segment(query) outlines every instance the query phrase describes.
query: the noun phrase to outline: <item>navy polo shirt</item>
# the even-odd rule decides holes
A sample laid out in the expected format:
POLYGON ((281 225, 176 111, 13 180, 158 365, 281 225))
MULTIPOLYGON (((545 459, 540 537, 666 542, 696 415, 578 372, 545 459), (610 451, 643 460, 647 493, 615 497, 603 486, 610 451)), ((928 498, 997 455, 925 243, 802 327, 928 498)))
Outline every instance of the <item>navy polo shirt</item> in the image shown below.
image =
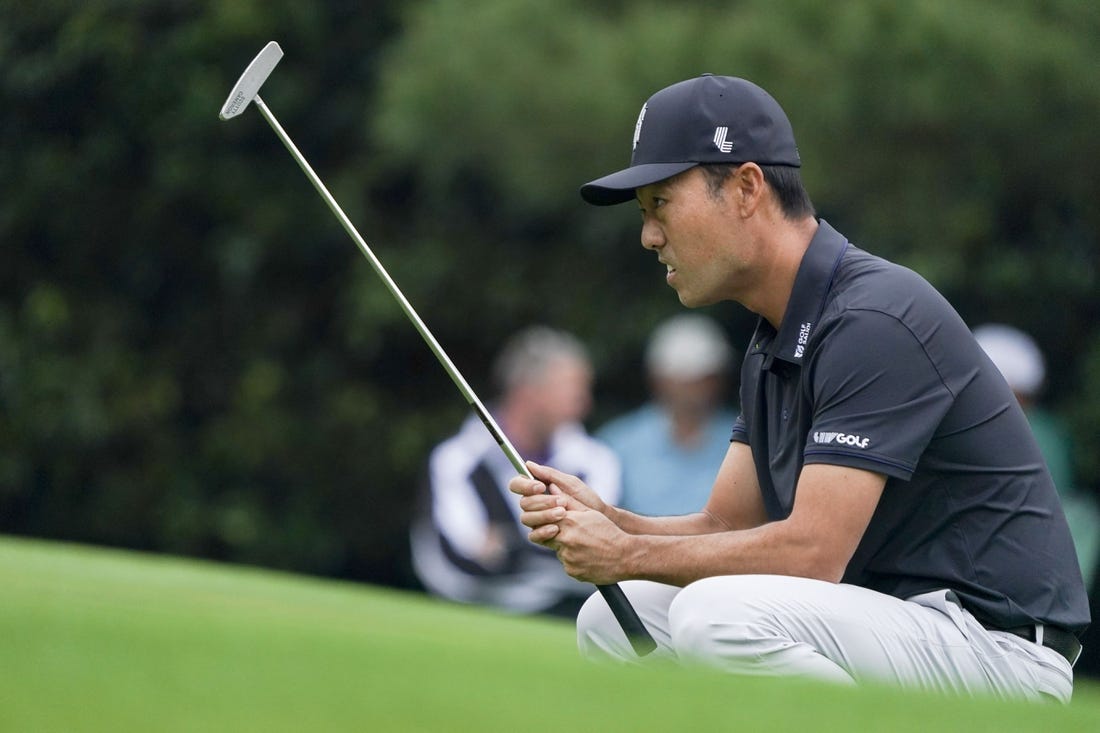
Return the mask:
POLYGON ((799 268, 790 301, 778 332, 761 318, 743 361, 740 398, 742 410, 731 439, 750 445, 769 519, 778 520, 790 515, 801 468, 810 462, 843 465, 887 475, 883 495, 841 581, 903 598, 942 588, 954 589, 964 606, 986 624, 1006 628, 1041 622, 1057 625, 1081 634, 1090 622, 1087 598, 1070 533, 1047 467, 1019 404, 960 316, 929 283, 912 271, 858 249, 822 220, 799 268))

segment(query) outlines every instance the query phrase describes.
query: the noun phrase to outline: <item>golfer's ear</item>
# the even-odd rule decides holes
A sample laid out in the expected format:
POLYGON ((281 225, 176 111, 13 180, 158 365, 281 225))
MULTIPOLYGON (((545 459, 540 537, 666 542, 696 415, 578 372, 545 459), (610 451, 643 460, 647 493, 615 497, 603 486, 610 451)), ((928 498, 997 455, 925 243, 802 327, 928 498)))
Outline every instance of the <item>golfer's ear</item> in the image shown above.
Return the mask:
POLYGON ((752 216, 760 205, 765 195, 767 188, 762 169, 755 163, 743 163, 730 178, 725 182, 732 190, 727 193, 732 194, 731 200, 735 202, 741 215, 746 218, 752 216))

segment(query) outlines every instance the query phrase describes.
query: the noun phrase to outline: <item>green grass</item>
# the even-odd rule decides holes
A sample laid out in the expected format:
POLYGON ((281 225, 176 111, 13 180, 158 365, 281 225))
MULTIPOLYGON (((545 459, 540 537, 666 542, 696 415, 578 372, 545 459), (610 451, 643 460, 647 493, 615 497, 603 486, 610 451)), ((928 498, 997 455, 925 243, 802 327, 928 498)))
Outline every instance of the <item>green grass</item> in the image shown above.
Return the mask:
POLYGON ((951 698, 886 689, 842 689, 799 681, 747 679, 676 668, 633 669, 585 663, 577 657, 570 624, 548 620, 516 618, 432 601, 419 595, 250 569, 45 542, 0 538, 0 731, 556 731, 968 731, 1100 731, 1100 687, 1081 683, 1070 707, 951 698))

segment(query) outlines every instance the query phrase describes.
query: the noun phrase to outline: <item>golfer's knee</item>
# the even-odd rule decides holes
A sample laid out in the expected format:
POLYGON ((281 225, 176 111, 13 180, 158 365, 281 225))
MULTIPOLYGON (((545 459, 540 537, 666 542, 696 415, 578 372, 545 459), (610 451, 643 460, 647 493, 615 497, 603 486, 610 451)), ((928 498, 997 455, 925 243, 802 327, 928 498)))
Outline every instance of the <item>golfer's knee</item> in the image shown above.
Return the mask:
MULTIPOLYGON (((713 630, 713 617, 708 611, 710 600, 708 587, 710 579, 705 579, 685 586, 669 608, 669 624, 673 647, 679 657, 685 659, 708 657, 712 644, 710 637, 713 630)), ((732 609, 725 608, 722 615, 728 615, 732 609)))
POLYGON ((759 645, 765 639, 775 639, 779 634, 766 611, 750 600, 755 596, 738 587, 752 583, 749 578, 718 577, 705 579, 686 586, 670 607, 669 620, 672 644, 678 656, 684 659, 709 660, 717 656, 726 657, 754 656, 760 652, 759 645))

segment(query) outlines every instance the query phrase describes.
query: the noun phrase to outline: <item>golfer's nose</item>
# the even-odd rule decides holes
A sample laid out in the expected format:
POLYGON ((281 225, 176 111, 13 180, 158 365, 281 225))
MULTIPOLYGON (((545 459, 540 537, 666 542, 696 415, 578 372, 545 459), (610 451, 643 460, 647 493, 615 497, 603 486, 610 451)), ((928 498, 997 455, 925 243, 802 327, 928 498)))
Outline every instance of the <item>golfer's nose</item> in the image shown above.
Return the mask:
POLYGON ((651 250, 664 246, 665 242, 665 238, 663 232, 658 224, 650 219, 643 221, 641 232, 641 242, 643 247, 651 250))

